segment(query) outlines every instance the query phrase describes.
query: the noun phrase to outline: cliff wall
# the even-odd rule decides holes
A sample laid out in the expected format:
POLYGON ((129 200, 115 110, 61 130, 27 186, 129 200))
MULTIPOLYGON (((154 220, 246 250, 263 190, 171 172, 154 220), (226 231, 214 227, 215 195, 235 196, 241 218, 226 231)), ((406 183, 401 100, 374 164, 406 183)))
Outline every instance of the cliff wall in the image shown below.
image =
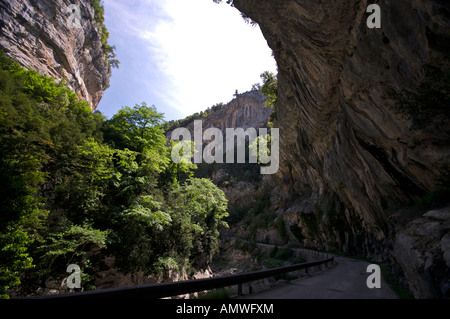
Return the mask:
POLYGON ((110 70, 102 48, 100 28, 94 17, 94 9, 90 0, 25 0, 21 1, 11 0, 0 0, 0 48, 4 50, 6 54, 24 66, 59 80, 65 79, 73 90, 83 99, 91 104, 92 110, 97 107, 109 82, 110 70), (71 27, 68 20, 74 13, 66 10, 70 4, 76 4, 80 9, 80 27, 71 27))
POLYGON ((374 260, 400 262, 404 271, 412 274, 409 283, 417 298, 448 294, 448 264, 441 262, 447 248, 440 244, 448 230, 441 222, 438 235, 422 232, 430 241, 418 249, 416 232, 409 232, 407 241, 398 236, 411 220, 425 221, 430 219, 399 212, 399 207, 410 205, 417 199, 440 186, 448 186, 449 146, 448 106, 437 107, 442 100, 448 101, 449 48, 450 4, 444 1, 375 1, 381 7, 381 29, 371 29, 366 26, 368 1, 264 0, 235 0, 234 5, 248 17, 258 23, 278 63, 278 99, 275 126, 280 128, 280 170, 272 194, 272 201, 278 216, 285 219, 291 238, 309 246, 364 255, 374 260), (413 124, 424 112, 430 115, 418 126, 413 124), (413 276, 422 276, 421 284, 414 283, 413 276), (429 89, 434 87, 439 93, 435 99, 429 89), (403 108, 401 113, 396 106, 399 101, 403 108), (404 249, 414 253, 400 254, 404 249))
MULTIPOLYGON (((253 90, 239 94, 231 101, 222 107, 216 110, 207 116, 199 118, 202 122, 202 127, 203 131, 212 127, 220 129, 223 135, 224 149, 222 150, 226 151, 226 128, 241 128, 246 131, 249 128, 255 128, 259 135, 258 128, 266 128, 267 126, 269 116, 274 110, 265 106, 265 101, 266 99, 259 90, 253 90)), ((194 140, 194 121, 191 121, 184 126, 190 131, 192 140, 194 140)), ((172 130, 178 127, 172 127, 166 134, 169 139, 171 138, 172 130)), ((203 148, 210 142, 210 140, 203 140, 203 148)), ((239 145, 239 140, 237 140, 235 146, 239 145)))
MULTIPOLYGON (((264 104, 266 99, 259 90, 253 90, 238 95, 231 101, 222 108, 216 111, 203 119, 203 129, 214 127, 219 128, 224 134, 227 128, 242 128, 245 130, 251 127, 256 128, 267 127, 268 117, 272 113, 272 109, 265 107, 264 104)), ((186 128, 193 132, 193 121, 186 126, 186 128)))

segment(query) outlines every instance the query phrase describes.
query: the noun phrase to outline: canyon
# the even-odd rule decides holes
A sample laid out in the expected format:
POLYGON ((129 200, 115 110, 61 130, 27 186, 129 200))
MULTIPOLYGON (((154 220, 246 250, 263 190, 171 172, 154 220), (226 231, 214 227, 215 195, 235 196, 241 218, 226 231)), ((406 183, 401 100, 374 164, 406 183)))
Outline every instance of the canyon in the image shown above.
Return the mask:
MULTIPOLYGON (((366 25, 368 1, 264 0, 234 0, 233 5, 247 17, 257 23, 272 50, 278 66, 278 99, 274 110, 264 107, 264 98, 258 90, 237 95, 233 101, 203 119, 203 128, 216 127, 224 131, 228 127, 255 128, 265 127, 269 115, 274 112, 273 126, 280 129, 280 169, 276 175, 265 176, 262 182, 277 224, 282 226, 285 239, 280 234, 280 228, 260 229, 256 237, 272 244, 284 244, 361 256, 389 266, 418 299, 448 297, 450 293, 450 205, 448 201, 450 138, 448 95, 450 67, 449 54, 450 5, 444 1, 393 1, 381 0, 377 2, 381 9, 381 28, 370 29, 366 25), (427 205, 418 208, 417 203, 428 201, 427 205)), ((101 34, 91 1, 74 0, 81 10, 81 28, 69 28, 66 9, 71 2, 67 0, 0 1, 0 46, 7 54, 22 65, 59 80, 65 79, 71 88, 95 110, 109 82, 110 70, 102 48, 101 34)), ((227 196, 236 203, 245 199, 253 204, 252 193, 256 192, 251 184, 240 183, 226 190, 227 196)), ((222 179, 223 171, 213 171, 212 179, 218 182, 222 179)), ((193 122, 185 126, 192 131, 193 122)))

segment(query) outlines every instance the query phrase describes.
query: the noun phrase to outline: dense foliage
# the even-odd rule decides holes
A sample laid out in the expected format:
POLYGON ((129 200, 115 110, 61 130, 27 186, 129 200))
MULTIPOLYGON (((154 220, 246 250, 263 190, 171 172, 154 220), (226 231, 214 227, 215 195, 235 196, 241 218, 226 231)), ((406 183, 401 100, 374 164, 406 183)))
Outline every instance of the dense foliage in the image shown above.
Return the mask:
POLYGON ((267 97, 265 104, 266 107, 274 108, 276 106, 278 95, 278 90, 277 86, 278 82, 277 79, 277 75, 273 74, 272 72, 266 71, 260 75, 260 76, 263 82, 262 86, 261 87, 261 93, 265 96, 267 97))
POLYGON ((116 59, 116 55, 114 50, 117 48, 113 45, 108 44, 109 33, 104 23, 105 22, 104 13, 104 6, 102 0, 91 0, 91 4, 94 9, 94 19, 97 23, 101 35, 101 39, 102 49, 105 56, 105 60, 110 71, 112 66, 114 68, 119 68, 120 61, 116 59))
POLYGON ((266 96, 265 106, 273 109, 273 110, 268 120, 269 121, 268 126, 272 128, 276 119, 277 106, 278 96, 278 80, 276 75, 268 71, 264 71, 260 76, 263 82, 260 90, 263 95, 266 96))
POLYGON ((8 289, 18 289, 21 293, 34 294, 50 280, 61 280, 67 276, 66 267, 70 264, 78 264, 82 270, 82 285, 84 289, 92 289, 97 275, 106 266, 104 258, 114 259, 114 266, 124 272, 143 271, 148 274, 160 275, 169 269, 187 272, 204 267, 218 248, 218 229, 226 224, 222 219, 227 216, 227 202, 223 193, 209 180, 190 177, 195 166, 191 164, 175 164, 170 159, 171 145, 163 133, 163 116, 145 104, 122 108, 110 121, 98 112, 92 113, 87 103, 79 100, 73 92, 67 89, 65 83, 56 83, 52 79, 24 69, 0 53, 0 178, 2 182, 0 194, 0 295, 7 297, 8 289), (178 179, 180 172, 189 175, 182 184, 178 179))

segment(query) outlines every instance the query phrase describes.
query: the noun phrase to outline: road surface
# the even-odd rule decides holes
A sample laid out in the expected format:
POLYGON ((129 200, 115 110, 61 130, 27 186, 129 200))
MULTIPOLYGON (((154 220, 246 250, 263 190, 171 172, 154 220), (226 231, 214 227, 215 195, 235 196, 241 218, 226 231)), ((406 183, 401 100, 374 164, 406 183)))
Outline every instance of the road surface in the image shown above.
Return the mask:
POLYGON ((366 284, 366 280, 371 273, 366 272, 369 263, 362 261, 341 257, 335 257, 335 266, 322 272, 316 273, 312 276, 291 281, 286 284, 273 289, 249 295, 240 296, 239 299, 398 299, 397 295, 386 283, 381 277, 381 288, 377 288, 369 289, 366 284))

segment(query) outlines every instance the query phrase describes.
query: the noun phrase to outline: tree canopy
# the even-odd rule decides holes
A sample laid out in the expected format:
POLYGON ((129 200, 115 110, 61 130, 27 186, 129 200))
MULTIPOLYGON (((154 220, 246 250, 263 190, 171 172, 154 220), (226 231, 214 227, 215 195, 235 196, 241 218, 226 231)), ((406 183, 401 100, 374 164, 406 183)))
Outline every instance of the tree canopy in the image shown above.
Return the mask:
POLYGON ((124 107, 108 121, 100 112, 91 112, 89 105, 69 90, 64 82, 56 83, 53 79, 22 68, 0 52, 0 177, 2 181, 0 193, 0 294, 6 298, 12 288, 22 294, 35 294, 40 292, 50 280, 62 281, 67 276, 66 268, 70 263, 81 266, 83 289, 94 289, 97 276, 106 266, 106 257, 114 257, 114 266, 125 272, 142 271, 150 275, 160 275, 171 269, 190 273, 204 266, 204 260, 210 260, 217 249, 219 228, 227 225, 222 221, 227 215, 227 202, 222 191, 208 180, 189 177, 196 166, 192 164, 174 164, 170 158, 172 145, 163 134, 164 119, 154 106, 148 106, 144 103, 131 107, 124 107), (180 172, 188 175, 182 184, 179 180, 180 172))

